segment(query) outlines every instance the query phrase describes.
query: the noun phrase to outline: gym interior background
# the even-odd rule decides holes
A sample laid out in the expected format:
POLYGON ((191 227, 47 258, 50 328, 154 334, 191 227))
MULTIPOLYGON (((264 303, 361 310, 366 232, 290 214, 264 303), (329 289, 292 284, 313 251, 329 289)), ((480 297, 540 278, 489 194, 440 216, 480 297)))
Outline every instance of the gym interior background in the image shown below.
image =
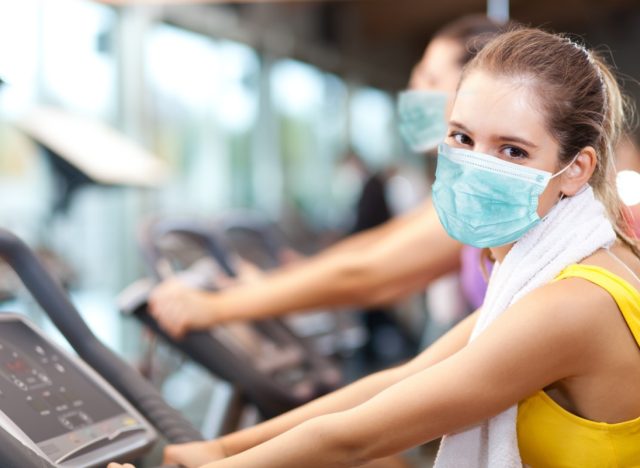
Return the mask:
MULTIPOLYGON (((401 212, 415 206, 426 194, 425 167, 428 162, 405 147, 397 131, 395 97, 405 86, 411 70, 434 31, 457 16, 488 11, 485 0, 372 0, 261 2, 172 1, 0 0, 0 76, 5 82, 0 93, 0 225, 17 233, 39 252, 66 287, 98 336, 133 362, 144 353, 140 326, 119 313, 116 297, 127 286, 146 273, 135 243, 137 225, 150 215, 208 217, 236 209, 257 210, 278 223, 302 252, 313 252, 343 235, 350 227, 357 193, 357 176, 348 165, 348 155, 355 152, 372 172, 396 167, 391 196, 394 211, 401 212)), ((610 51, 630 96, 640 97, 637 45, 640 41, 640 4, 631 0, 511 0, 509 17, 522 23, 574 34, 591 46, 610 51)), ((1 309, 26 311, 38 324, 58 336, 11 275, 3 270, 0 280, 1 309)), ((167 379, 164 391, 177 407, 187 408, 198 397, 182 386, 186 379, 167 379)), ((202 394, 208 390, 206 375, 194 367, 180 370, 203 382, 202 394)))

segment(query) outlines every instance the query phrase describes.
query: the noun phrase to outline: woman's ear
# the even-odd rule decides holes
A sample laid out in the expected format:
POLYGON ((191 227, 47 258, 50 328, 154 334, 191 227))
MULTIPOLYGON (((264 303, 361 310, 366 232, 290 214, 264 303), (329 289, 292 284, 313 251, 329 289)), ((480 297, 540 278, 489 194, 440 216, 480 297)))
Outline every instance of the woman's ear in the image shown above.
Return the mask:
POLYGON ((587 146, 580 151, 573 162, 561 175, 561 182, 560 189, 562 193, 568 196, 575 195, 590 179, 597 165, 597 157, 595 149, 591 146, 587 146))

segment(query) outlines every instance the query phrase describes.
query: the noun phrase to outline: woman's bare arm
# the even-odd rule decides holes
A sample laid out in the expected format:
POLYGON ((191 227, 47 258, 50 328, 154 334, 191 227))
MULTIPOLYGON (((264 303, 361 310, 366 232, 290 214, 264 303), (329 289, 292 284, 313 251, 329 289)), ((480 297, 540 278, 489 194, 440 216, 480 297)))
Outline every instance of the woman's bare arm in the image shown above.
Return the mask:
POLYGON ((601 307, 588 298, 568 298, 560 286, 551 284, 550 289, 533 293, 503 314, 477 339, 449 357, 409 375, 357 406, 310 419, 267 442, 222 461, 209 464, 206 468, 251 466, 260 467, 311 467, 352 466, 392 454, 477 423, 502 411, 548 385, 569 376, 587 373, 590 365, 584 356, 592 356, 594 329, 585 317, 601 312, 601 307))
POLYGON ((419 206, 403 215, 397 216, 380 225, 358 233, 349 236, 327 248, 326 253, 342 253, 350 251, 361 251, 375 244, 397 229, 402 229, 404 226, 412 224, 416 218, 420 218, 433 209, 430 198, 419 206))
POLYGON ((182 463, 190 467, 188 461, 198 457, 206 458, 208 453, 224 453, 228 456, 239 453, 271 439, 296 426, 315 417, 349 409, 361 404, 380 392, 403 379, 435 364, 454 354, 466 345, 477 316, 477 311, 465 319, 418 356, 406 364, 371 375, 341 389, 282 415, 253 427, 234 433, 213 441, 169 446, 165 451, 167 463, 182 463))
POLYGON ((250 284, 233 286, 218 293, 207 293, 191 289, 176 280, 161 285, 151 296, 150 312, 170 334, 180 338, 187 330, 208 328, 218 323, 235 320, 248 320, 272 317, 315 308, 350 305, 370 305, 395 299, 401 294, 407 294, 425 287, 432 280, 458 267, 461 244, 451 239, 443 229, 433 208, 431 206, 390 229, 377 241, 365 249, 330 250, 281 271, 275 271, 250 284))

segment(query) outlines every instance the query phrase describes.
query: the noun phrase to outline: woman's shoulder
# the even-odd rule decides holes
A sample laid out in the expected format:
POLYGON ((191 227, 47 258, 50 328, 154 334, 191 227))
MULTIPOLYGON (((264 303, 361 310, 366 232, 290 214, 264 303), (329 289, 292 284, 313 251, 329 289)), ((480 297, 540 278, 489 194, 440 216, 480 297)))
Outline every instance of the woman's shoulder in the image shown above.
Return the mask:
POLYGON ((513 312, 519 315, 525 323, 533 323, 538 332, 555 336, 557 342, 559 340, 576 347, 580 343, 585 343, 585 350, 598 341, 599 330, 610 325, 612 320, 618 320, 619 312, 615 301, 609 292, 597 284, 578 276, 568 276, 560 280, 550 282, 529 293, 512 306, 513 312))
MULTIPOLYGON (((618 289, 611 287, 612 283, 618 283, 620 279, 635 288, 632 275, 621 266, 613 264, 601 255, 597 254, 564 270, 558 280, 550 282, 523 297, 522 302, 537 313, 549 326, 558 329, 573 340, 585 340, 595 345, 606 337, 602 330, 610 329, 612 324, 620 321, 621 313, 615 296, 618 289)), ((631 288, 632 293, 638 294, 637 290, 631 288)))
POLYGON ((617 306, 608 290, 584 277, 577 275, 572 275, 570 271, 566 271, 566 275, 559 280, 548 283, 529 294, 525 299, 538 306, 535 308, 547 310, 545 315, 551 320, 560 318, 559 323, 567 322, 579 327, 585 319, 592 321, 601 317, 603 312, 608 309, 614 310, 617 306))

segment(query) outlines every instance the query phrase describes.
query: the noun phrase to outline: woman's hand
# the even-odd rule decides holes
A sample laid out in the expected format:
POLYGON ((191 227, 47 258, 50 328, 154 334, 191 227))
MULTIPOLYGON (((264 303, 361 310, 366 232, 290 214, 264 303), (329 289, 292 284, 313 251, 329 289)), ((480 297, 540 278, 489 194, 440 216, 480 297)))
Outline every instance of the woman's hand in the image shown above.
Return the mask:
POLYGON ((113 462, 108 464, 107 468, 135 468, 134 465, 126 463, 125 464, 121 464, 113 462))
POLYGON ((216 440, 211 441, 196 442, 165 446, 163 464, 177 464, 185 466, 187 468, 196 468, 211 462, 225 458, 225 454, 222 445, 216 440))
POLYGON ((188 286, 178 279, 169 279, 162 283, 153 290, 149 298, 149 312, 166 332, 174 338, 181 339, 189 330, 210 328, 215 322, 215 311, 213 305, 213 294, 201 291, 188 286))

